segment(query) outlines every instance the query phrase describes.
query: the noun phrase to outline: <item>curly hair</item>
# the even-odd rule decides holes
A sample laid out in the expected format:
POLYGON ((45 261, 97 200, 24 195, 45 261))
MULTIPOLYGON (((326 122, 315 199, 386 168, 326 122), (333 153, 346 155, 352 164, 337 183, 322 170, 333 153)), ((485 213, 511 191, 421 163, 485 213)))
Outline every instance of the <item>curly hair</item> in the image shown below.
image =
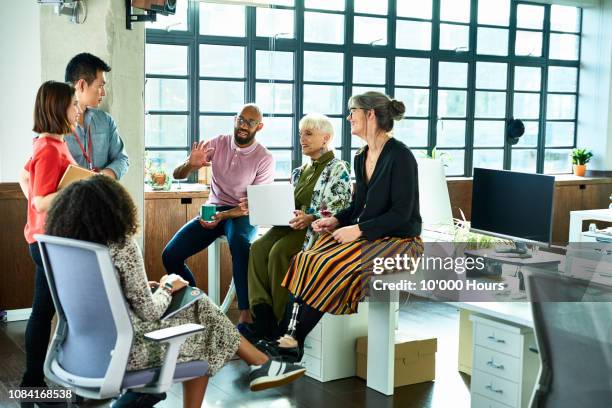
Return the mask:
POLYGON ((51 235, 93 242, 105 245, 113 243, 123 246, 128 238, 135 234, 138 228, 137 215, 137 209, 127 190, 117 182, 108 177, 101 175, 97 175, 88 179, 74 182, 60 192, 54 200, 47 215, 45 226, 45 232, 51 235))

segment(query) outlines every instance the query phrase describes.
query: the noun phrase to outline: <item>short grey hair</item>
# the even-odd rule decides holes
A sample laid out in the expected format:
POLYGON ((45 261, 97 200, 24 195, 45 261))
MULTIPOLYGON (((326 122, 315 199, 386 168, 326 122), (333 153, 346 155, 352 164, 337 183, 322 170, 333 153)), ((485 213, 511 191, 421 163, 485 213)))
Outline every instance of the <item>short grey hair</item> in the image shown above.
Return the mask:
POLYGON ((326 115, 318 113, 309 113, 302 118, 299 123, 299 129, 311 129, 318 130, 322 132, 330 135, 330 138, 333 138, 334 134, 334 130, 330 120, 326 115))

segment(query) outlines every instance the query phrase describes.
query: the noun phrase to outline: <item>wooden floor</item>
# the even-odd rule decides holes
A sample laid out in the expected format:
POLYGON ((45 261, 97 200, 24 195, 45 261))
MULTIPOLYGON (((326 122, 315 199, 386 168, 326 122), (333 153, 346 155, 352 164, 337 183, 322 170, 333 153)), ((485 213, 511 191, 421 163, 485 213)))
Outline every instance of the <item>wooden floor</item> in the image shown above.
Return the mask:
MULTIPOLYGON (((459 373, 457 369, 458 337, 458 313, 455 308, 446 304, 427 302, 413 297, 400 304, 399 330, 412 331, 438 337, 438 351, 436 357, 436 381, 397 388, 394 396, 388 397, 366 387, 364 379, 351 378, 324 383, 305 377, 287 386, 255 393, 249 391, 247 378, 248 368, 241 360, 231 361, 215 376, 210 380, 203 407, 251 407, 274 408, 297 407, 329 407, 333 408, 356 407, 448 408, 468 408, 470 404, 469 387, 469 377, 459 373)), ((8 389, 16 387, 20 380, 25 364, 24 343, 25 321, 0 324, 0 407, 17 407, 17 404, 8 400, 8 389)), ((175 384, 168 394, 168 398, 155 407, 182 407, 181 386, 175 384)), ((107 407, 111 401, 87 401, 80 407, 107 407)))

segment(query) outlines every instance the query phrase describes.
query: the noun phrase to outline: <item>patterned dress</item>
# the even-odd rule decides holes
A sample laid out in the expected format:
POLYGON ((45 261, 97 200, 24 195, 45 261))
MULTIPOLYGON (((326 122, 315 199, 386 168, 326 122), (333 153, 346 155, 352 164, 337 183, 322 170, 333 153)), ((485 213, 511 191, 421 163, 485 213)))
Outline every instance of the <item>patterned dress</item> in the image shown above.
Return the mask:
POLYGON ((146 340, 144 334, 156 330, 188 323, 202 324, 205 328, 203 331, 189 337, 182 346, 178 358, 178 362, 205 360, 209 363, 209 376, 213 375, 235 354, 240 342, 240 335, 229 319, 206 296, 168 320, 159 320, 171 302, 171 296, 165 290, 157 290, 154 294, 150 290, 140 249, 134 240, 128 240, 123 247, 113 244, 109 244, 109 251, 118 275, 127 302, 134 329, 134 336, 127 367, 128 371, 161 366, 166 346, 146 340))

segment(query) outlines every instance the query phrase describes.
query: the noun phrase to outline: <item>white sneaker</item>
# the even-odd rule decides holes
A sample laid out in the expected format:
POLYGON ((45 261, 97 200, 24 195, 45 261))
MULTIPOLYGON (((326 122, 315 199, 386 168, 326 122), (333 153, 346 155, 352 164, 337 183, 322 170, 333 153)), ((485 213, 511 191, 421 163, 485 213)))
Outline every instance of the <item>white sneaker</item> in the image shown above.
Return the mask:
POLYGON ((302 376, 307 370, 303 367, 295 364, 287 363, 271 358, 265 364, 258 366, 251 366, 251 370, 249 375, 251 391, 259 391, 270 388, 284 385, 292 382, 302 376))

